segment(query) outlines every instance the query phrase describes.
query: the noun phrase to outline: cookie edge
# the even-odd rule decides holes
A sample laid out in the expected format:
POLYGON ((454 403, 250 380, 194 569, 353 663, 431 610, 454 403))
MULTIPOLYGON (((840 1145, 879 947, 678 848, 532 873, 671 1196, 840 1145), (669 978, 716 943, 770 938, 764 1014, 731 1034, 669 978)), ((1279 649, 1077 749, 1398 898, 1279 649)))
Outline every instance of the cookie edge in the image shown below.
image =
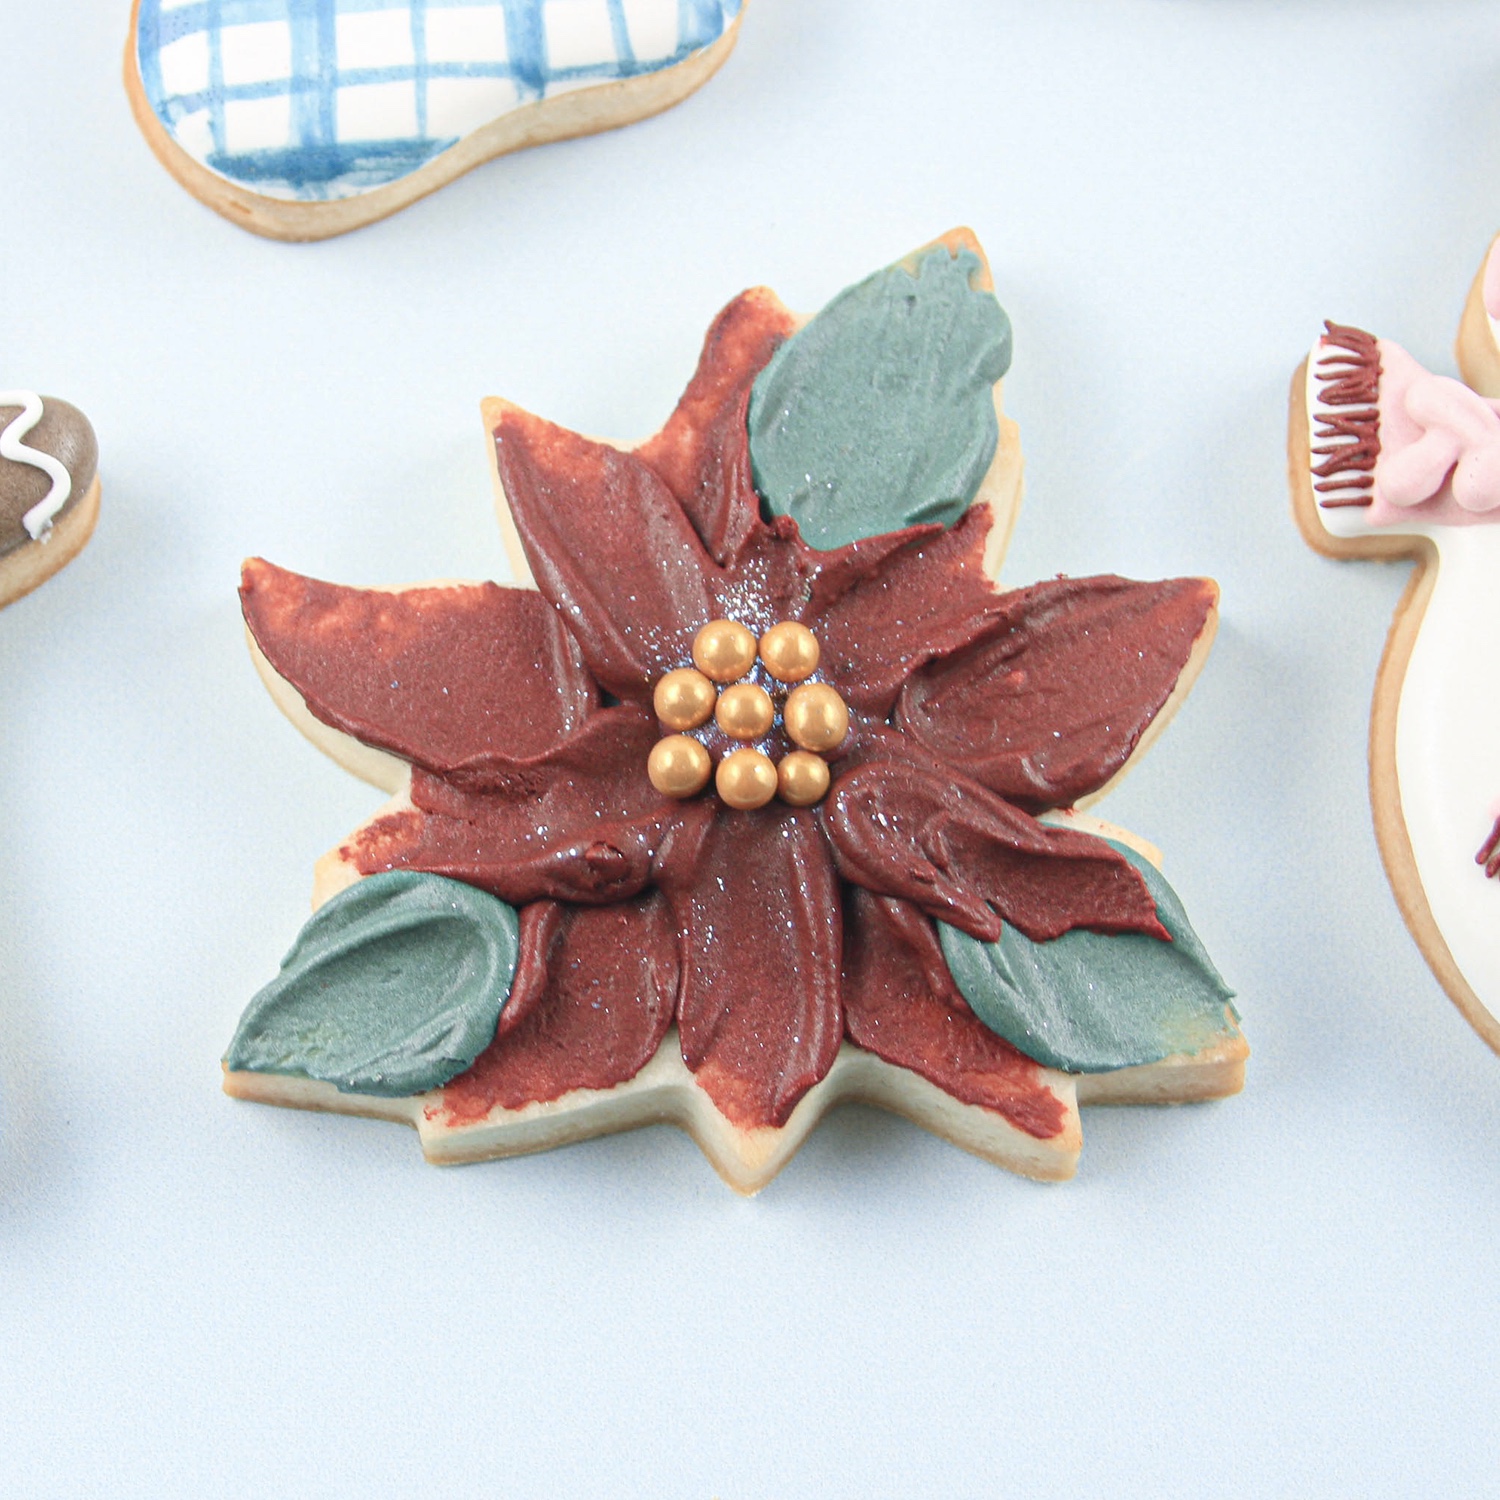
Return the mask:
POLYGON ((676 106, 707 83, 726 62, 735 45, 749 0, 716 40, 669 67, 536 100, 509 111, 468 134, 412 172, 395 181, 347 198, 318 201, 287 200, 253 192, 213 171, 177 144, 148 101, 139 67, 136 42, 140 0, 133 0, 123 63, 124 86, 136 124, 159 163, 194 198, 233 224, 263 237, 286 242, 314 242, 351 232, 393 215, 489 161, 529 147, 600 133, 644 120, 676 106))
MULTIPOLYGON (((1490 1048, 1500 1055, 1500 1021, 1485 1007, 1461 973, 1431 911, 1410 840, 1400 796, 1396 760, 1396 729, 1402 686, 1426 609, 1436 583, 1440 564, 1437 546, 1427 537, 1407 534, 1346 538, 1333 537, 1319 522, 1311 474, 1311 437, 1308 429, 1306 385, 1310 359, 1304 359, 1292 379, 1288 423, 1288 472, 1293 516, 1305 542, 1316 552, 1334 559, 1412 560, 1413 571, 1394 612, 1377 673, 1372 700, 1368 741, 1369 793, 1377 847, 1400 914, 1434 976, 1463 1017, 1490 1048)), ((1484 265, 1469 301, 1482 289, 1484 265)))

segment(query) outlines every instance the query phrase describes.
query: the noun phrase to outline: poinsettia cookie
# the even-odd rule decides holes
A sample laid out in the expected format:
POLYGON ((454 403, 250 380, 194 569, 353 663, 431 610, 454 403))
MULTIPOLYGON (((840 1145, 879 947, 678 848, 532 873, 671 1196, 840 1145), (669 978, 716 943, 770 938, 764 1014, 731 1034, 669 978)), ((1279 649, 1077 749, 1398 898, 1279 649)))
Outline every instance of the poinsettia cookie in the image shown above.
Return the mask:
POLYGON ((447 583, 393 590, 349 589, 250 561, 241 592, 254 658, 279 704, 314 742, 392 799, 318 865, 314 915, 276 977, 249 1005, 225 1060, 227 1091, 243 1097, 412 1122, 430 1159, 446 1163, 517 1153, 657 1121, 683 1125, 733 1186, 753 1192, 780 1169, 825 1110, 846 1099, 888 1107, 1007 1167, 1042 1179, 1071 1176, 1080 1147, 1079 1102, 1184 1101, 1237 1092, 1247 1052, 1225 987, 1147 845, 1080 812, 1120 777, 1176 708, 1205 657, 1216 619, 1216 586, 1206 580, 1055 579, 1009 592, 992 582, 1020 499, 1020 449, 998 395, 1012 340, 977 242, 962 230, 848 290, 802 326, 765 288, 740 295, 711 326, 697 371, 662 431, 630 450, 581 437, 501 401, 485 402, 502 517, 519 586, 447 583))
POLYGON ((158 160, 196 197, 234 222, 272 238, 306 241, 339 234, 387 216, 496 156, 549 141, 607 130, 665 110, 706 82, 729 55, 737 37, 744 0, 263 0, 135 0, 125 63, 126 85, 135 117, 158 160))
POLYGON ((1500 396, 1495 316, 1500 315, 1500 270, 1493 249, 1465 315, 1459 341, 1460 364, 1473 384, 1428 372, 1397 343, 1330 322, 1293 381, 1289 447, 1294 511, 1305 538, 1318 551, 1339 558, 1413 558, 1418 563, 1392 624, 1375 691, 1370 740, 1372 802, 1379 846, 1403 915, 1440 982, 1487 1042, 1500 1051, 1500 700, 1494 690, 1500 617, 1500 403, 1473 388, 1481 383, 1500 396))
POLYGON ((0 607, 31 591, 72 559, 90 538, 97 519, 100 495, 97 440, 88 419, 70 404, 25 389, 0 390, 0 607))

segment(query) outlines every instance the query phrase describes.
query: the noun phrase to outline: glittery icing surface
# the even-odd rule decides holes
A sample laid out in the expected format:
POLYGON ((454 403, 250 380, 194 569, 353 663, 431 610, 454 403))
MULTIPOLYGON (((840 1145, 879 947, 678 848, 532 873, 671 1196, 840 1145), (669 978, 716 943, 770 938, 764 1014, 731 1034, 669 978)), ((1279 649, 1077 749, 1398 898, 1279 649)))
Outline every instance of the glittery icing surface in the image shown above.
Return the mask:
POLYGON ((1104 840, 1038 822, 1033 814, 1097 790, 1120 768, 1169 694, 1212 613, 1217 591, 1201 579, 1144 585, 1109 576, 998 592, 981 567, 990 511, 975 505, 953 527, 919 526, 817 551, 789 518, 764 519, 751 481, 745 413, 754 376, 791 331, 790 317, 768 293, 746 293, 710 328, 699 370, 661 433, 632 453, 587 439, 511 406, 499 406, 493 432, 500 479, 538 591, 531 599, 478 586, 383 596, 311 582, 255 562, 245 570, 244 613, 260 649, 322 721, 411 760, 410 806, 373 820, 343 847, 358 871, 419 870, 477 885, 526 912, 556 912, 523 922, 521 970, 537 976, 534 1018, 501 1032, 471 1074, 450 1086, 454 1116, 630 1078, 675 1017, 684 1059, 727 1120, 742 1127, 781 1125, 848 1038, 1043 1137, 1063 1128, 1055 1101, 1033 1065, 985 1029, 948 984, 897 1017, 890 1009, 891 978, 933 961, 936 919, 992 942, 1007 923, 1036 942, 1079 928, 1167 940, 1142 877, 1104 840), (852 710, 848 737, 829 757, 834 782, 819 807, 734 811, 709 794, 679 802, 654 790, 644 768, 659 731, 652 708, 654 683, 690 662, 695 632, 719 617, 762 631, 783 619, 807 624, 824 648, 815 680, 831 684, 852 710), (864 944, 898 956, 876 965, 864 944), (636 961, 618 961, 625 934, 636 961), (429 730, 424 706, 443 703, 429 730))

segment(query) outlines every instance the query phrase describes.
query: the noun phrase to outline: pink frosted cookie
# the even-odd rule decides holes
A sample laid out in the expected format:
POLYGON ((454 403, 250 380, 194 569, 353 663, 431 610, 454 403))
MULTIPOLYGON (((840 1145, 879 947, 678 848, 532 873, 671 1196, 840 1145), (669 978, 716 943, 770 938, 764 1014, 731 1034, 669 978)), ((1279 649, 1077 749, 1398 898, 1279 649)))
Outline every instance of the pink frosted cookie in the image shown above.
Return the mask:
POLYGON ((1071 1176, 1080 1146, 1079 1104, 1205 1100, 1240 1089, 1247 1049, 1225 986, 1149 846, 1083 812, 1136 761, 1182 701, 1212 641, 1218 590, 1209 579, 1056 578, 1008 592, 993 581, 1020 499, 1020 447, 998 399, 1012 336, 974 237, 960 230, 847 290, 812 320, 797 320, 764 288, 736 298, 710 328, 697 371, 662 430, 633 449, 590 440, 498 400, 484 403, 501 516, 519 586, 445 583, 392 590, 349 589, 250 561, 241 596, 255 660, 278 703, 312 741, 391 798, 318 864, 314 913, 277 975, 250 1003, 225 1059, 227 1091, 244 1098, 408 1121, 435 1162, 503 1156, 662 1120, 688 1128, 730 1184, 753 1192, 778 1171, 825 1110, 847 1099, 889 1107, 998 1163, 1040 1179, 1071 1176))
POLYGON ((1468 382, 1430 373, 1398 345, 1355 328, 1330 323, 1293 381, 1289 445, 1294 512, 1305 538, 1318 551, 1337 558, 1412 558, 1418 564, 1392 625, 1374 694, 1370 745, 1372 804, 1381 852, 1403 915, 1442 985, 1490 1046, 1500 1049, 1500 695, 1496 693, 1495 642, 1500 639, 1500 459, 1500 323, 1500 258, 1493 249, 1474 287, 1460 332, 1458 356, 1468 382))
POLYGON ((89 539, 97 519, 100 493, 97 441, 87 418, 70 404, 26 390, 0 390, 0 607, 28 593, 73 558, 89 539))

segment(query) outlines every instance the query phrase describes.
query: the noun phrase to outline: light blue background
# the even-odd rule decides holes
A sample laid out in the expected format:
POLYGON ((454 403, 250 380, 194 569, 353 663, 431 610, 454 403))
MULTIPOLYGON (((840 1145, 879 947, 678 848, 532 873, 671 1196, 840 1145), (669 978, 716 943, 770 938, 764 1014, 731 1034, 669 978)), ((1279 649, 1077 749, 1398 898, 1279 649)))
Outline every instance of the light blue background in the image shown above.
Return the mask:
POLYGON ((386 224, 313 248, 260 242, 199 207, 150 158, 119 88, 124 0, 12 0, 0 49, 0 380, 67 396, 92 414, 103 445, 104 515, 90 549, 0 624, 0 1492, 29 1496, 620 1495, 700 1497, 1479 1493, 1496 1486, 1500 1066, 1445 999, 1400 922, 1376 855, 1364 786, 1368 698, 1405 567, 1328 563, 1304 548, 1287 513, 1283 454, 1287 381, 1326 314, 1365 324, 1444 371, 1465 290, 1500 219, 1500 11, 1479 1, 953 0, 753 0, 738 53, 704 93, 652 123, 496 162, 386 224), (1104 811, 1166 849, 1167 871, 1241 1001, 1255 1053, 1243 1097, 1206 1108, 1090 1112, 1079 1180, 1044 1188, 1010 1177, 895 1119, 855 1108, 832 1117, 761 1199, 736 1200, 685 1137, 664 1128, 510 1163, 437 1171, 400 1127, 235 1105, 217 1091, 217 1056, 304 918, 313 860, 376 804, 281 721, 246 659, 232 588, 245 553, 348 583, 504 575, 476 402, 494 392, 584 431, 636 438, 664 419, 716 308, 758 280, 802 310, 958 221, 985 239, 1018 342, 1006 396, 1028 452, 1028 493, 1006 574, 1211 572, 1224 584, 1223 626, 1208 671, 1170 732, 1104 811))

